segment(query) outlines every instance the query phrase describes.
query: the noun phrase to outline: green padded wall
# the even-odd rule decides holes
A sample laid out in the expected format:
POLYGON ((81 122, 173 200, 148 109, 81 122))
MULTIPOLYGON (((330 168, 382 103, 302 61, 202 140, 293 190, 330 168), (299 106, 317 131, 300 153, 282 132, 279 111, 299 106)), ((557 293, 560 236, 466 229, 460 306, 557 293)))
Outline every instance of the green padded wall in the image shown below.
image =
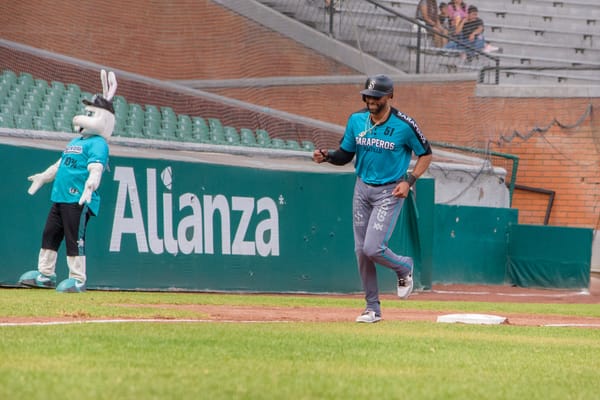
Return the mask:
POLYGON ((509 226, 517 223, 518 210, 485 207, 455 206, 435 204, 435 222, 433 260, 433 283, 475 283, 502 284, 506 283, 506 266, 507 238, 509 226))
POLYGON ((517 225, 509 227, 508 272, 511 282, 519 286, 529 287, 584 288, 589 286, 591 263, 591 254, 593 235, 593 229, 534 225, 517 225))

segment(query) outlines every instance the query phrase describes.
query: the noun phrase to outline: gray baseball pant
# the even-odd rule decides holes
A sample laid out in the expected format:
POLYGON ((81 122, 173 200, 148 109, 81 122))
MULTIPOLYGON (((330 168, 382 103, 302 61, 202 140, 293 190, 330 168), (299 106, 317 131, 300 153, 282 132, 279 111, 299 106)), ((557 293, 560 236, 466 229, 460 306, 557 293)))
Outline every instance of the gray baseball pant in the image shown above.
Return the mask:
POLYGON ((389 268, 396 272, 398 278, 405 277, 412 272, 413 264, 412 258, 395 254, 388 246, 388 242, 393 232, 404 202, 404 198, 399 198, 391 195, 396 183, 379 186, 371 186, 365 183, 358 177, 354 188, 353 203, 353 226, 356 256, 363 289, 365 293, 366 307, 381 315, 377 277, 376 264, 389 268))

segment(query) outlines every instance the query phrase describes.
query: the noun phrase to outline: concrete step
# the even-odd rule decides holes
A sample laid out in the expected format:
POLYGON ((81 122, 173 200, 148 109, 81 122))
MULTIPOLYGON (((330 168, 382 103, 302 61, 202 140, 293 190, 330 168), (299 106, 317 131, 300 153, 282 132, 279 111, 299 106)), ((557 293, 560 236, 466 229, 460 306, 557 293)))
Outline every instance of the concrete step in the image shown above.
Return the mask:
POLYGON ((486 39, 491 41, 498 40, 510 40, 549 44, 558 44, 570 47, 600 49, 600 35, 587 34, 571 32, 565 32, 558 30, 543 30, 522 26, 500 25, 487 25, 484 35, 486 39))

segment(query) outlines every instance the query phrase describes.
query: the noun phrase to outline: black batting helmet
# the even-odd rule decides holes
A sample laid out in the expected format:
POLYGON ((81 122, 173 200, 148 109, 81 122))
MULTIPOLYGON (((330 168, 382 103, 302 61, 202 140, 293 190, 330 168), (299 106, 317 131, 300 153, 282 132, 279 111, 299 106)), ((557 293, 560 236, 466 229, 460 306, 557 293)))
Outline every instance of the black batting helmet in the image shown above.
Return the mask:
POLYGON ((393 96, 393 82, 391 78, 386 75, 380 74, 379 75, 371 76, 366 80, 365 85, 365 89, 360 92, 363 96, 363 101, 365 96, 376 97, 378 98, 387 95, 393 96))

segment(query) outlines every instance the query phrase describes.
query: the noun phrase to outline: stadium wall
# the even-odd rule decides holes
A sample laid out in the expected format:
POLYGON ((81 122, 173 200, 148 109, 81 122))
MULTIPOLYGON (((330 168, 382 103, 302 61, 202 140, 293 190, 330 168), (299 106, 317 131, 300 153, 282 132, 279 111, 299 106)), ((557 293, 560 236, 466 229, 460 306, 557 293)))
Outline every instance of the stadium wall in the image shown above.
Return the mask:
MULTIPOLYGON (((354 174, 351 168, 339 169, 299 161, 293 169, 289 158, 258 163, 253 157, 228 155, 228 163, 211 155, 183 155, 175 151, 137 151, 111 143, 110 170, 104 174, 100 191, 102 202, 100 214, 90 221, 86 237, 89 288, 96 289, 339 293, 361 292, 353 249, 351 200, 354 174), (347 199, 339 202, 323 201, 331 198, 347 199)), ((591 230, 564 227, 548 233, 549 227, 537 226, 511 239, 517 217, 515 209, 440 205, 434 202, 434 183, 432 179, 419 179, 415 196, 407 199, 390 244, 399 253, 413 256, 416 261, 415 275, 417 287, 428 289, 434 283, 521 284, 525 286, 567 288, 587 288, 589 284, 591 230), (550 252, 543 246, 530 246, 541 235, 552 238, 552 243, 561 243, 550 252)), ((29 183, 25 177, 55 162, 70 135, 57 135, 52 139, 36 139, 24 132, 2 129, 0 139, 0 167, 12 172, 5 177, 4 186, 12 189, 0 209, 3 263, 0 269, 0 285, 15 285, 20 274, 36 267, 42 230, 50 204, 49 197, 51 185, 45 185, 33 196, 26 194, 29 183)), ((393 272, 382 268, 379 272, 381 290, 388 293, 396 291, 393 272)), ((57 272, 59 280, 67 277, 63 245, 59 253, 57 272)))

